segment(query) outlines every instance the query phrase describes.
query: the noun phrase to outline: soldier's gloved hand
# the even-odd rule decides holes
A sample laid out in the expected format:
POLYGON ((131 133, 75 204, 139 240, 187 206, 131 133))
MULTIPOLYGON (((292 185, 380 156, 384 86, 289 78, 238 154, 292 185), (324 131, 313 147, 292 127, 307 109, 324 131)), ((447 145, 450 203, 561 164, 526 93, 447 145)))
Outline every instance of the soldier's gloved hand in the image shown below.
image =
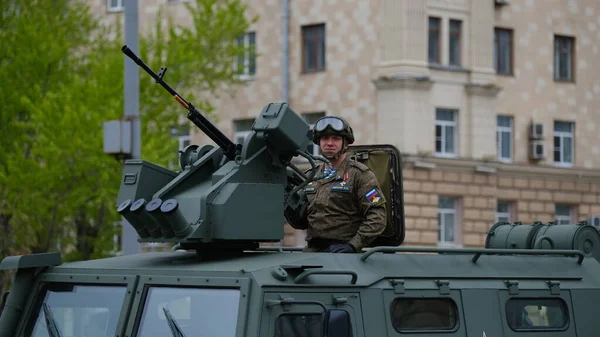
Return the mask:
POLYGON ((335 244, 331 245, 328 247, 328 251, 332 253, 355 253, 356 251, 353 246, 348 243, 343 243, 345 244, 335 244))

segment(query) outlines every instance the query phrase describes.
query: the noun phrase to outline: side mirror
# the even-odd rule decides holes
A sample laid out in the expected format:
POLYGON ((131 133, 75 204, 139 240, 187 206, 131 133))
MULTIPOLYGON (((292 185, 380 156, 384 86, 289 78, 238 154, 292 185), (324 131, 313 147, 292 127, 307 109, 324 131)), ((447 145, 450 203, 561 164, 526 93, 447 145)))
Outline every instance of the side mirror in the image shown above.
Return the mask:
POLYGON ((3 296, 0 305, 0 316, 1 316, 7 300, 8 296, 10 292, 11 291, 6 291, 3 296))
POLYGON ((347 311, 339 309, 330 309, 325 312, 324 325, 324 332, 323 337, 353 337, 350 316, 347 311))

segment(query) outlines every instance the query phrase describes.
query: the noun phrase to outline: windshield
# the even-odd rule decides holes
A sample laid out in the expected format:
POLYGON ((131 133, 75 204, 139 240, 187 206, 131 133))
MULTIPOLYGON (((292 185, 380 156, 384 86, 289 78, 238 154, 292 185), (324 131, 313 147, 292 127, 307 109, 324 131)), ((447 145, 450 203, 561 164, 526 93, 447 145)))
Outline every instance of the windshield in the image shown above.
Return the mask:
POLYGON ((37 314, 32 332, 29 336, 38 337, 50 337, 45 315, 41 305, 45 304, 53 316, 54 322, 60 333, 61 337, 77 337, 81 336, 92 337, 115 337, 117 325, 126 291, 126 286, 75 285, 71 284, 52 284, 47 287, 43 300, 36 309, 37 314))
POLYGON ((173 335, 163 309, 166 308, 177 325, 186 336, 219 337, 235 337, 239 303, 240 291, 236 289, 173 288, 168 287, 149 287, 137 336, 142 337, 161 337, 173 335))

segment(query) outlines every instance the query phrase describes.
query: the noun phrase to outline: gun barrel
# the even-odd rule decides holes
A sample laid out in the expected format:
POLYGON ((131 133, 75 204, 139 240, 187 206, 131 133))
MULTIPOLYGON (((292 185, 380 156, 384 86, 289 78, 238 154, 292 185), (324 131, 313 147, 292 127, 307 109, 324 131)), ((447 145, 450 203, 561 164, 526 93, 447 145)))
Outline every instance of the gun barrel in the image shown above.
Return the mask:
POLYGON ((187 118, 191 121, 217 144, 224 151, 224 155, 230 160, 234 160, 236 155, 236 145, 197 110, 194 105, 184 99, 162 79, 162 75, 157 74, 151 69, 126 45, 124 45, 121 50, 127 56, 154 78, 156 82, 166 89, 180 104, 188 110, 187 118))

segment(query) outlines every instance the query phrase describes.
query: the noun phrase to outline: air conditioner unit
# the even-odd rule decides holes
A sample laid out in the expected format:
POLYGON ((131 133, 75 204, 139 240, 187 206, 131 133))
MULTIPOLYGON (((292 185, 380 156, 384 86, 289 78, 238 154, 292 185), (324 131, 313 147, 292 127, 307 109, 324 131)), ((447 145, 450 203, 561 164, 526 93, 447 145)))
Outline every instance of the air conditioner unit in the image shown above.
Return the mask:
POLYGON ((591 215, 588 220, 588 223, 593 226, 598 230, 600 231, 600 214, 595 214, 597 215, 591 215))
POLYGON ((543 139, 544 137, 544 125, 541 123, 531 123, 530 126, 530 139, 543 139))
POLYGON ((540 140, 534 140, 530 141, 530 157, 531 159, 540 160, 544 158, 545 156, 545 145, 544 141, 540 140))

